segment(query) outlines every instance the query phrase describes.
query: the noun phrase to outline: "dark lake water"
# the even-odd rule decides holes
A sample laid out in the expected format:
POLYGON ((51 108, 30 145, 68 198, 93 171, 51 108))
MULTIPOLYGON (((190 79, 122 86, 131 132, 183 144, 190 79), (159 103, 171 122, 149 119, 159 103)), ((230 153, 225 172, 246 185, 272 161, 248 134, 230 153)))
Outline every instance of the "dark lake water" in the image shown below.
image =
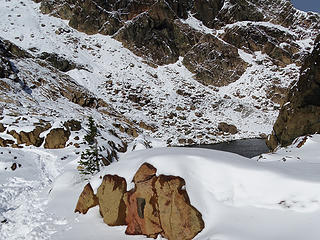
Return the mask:
POLYGON ((215 144, 205 144, 185 146, 187 147, 200 148, 204 148, 217 150, 235 153, 249 158, 265 153, 269 152, 269 150, 265 142, 265 139, 240 139, 242 140, 237 140, 215 144))

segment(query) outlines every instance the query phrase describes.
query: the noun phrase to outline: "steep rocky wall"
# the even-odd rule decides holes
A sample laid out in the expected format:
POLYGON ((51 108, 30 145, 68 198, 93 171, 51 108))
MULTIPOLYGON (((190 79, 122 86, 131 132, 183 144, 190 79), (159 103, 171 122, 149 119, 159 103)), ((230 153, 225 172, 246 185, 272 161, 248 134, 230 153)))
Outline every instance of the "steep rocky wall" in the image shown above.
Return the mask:
POLYGON ((312 53, 305 61, 302 67, 299 80, 289 92, 288 101, 281 109, 274 126, 272 135, 268 139, 267 143, 270 149, 275 149, 278 145, 283 146, 287 146, 291 144, 295 138, 304 135, 318 133, 320 132, 320 57, 320 34, 315 41, 315 47, 312 53))
POLYGON ((123 42, 124 46, 128 48, 136 54, 145 58, 146 58, 149 63, 153 63, 159 65, 167 64, 176 62, 180 56, 185 54, 195 44, 199 41, 201 34, 188 26, 183 24, 178 20, 177 16, 170 6, 164 1, 160 1, 152 5, 148 11, 140 15, 127 24, 115 35, 115 39, 123 42))

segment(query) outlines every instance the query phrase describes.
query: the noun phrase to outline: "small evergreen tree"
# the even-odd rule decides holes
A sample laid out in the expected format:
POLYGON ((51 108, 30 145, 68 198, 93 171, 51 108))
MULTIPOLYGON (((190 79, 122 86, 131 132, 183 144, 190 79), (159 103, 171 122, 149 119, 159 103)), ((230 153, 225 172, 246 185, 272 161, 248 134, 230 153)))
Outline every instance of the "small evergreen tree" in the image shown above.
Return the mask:
POLYGON ((88 122, 88 127, 89 129, 87 135, 85 135, 84 139, 86 140, 89 145, 93 145, 95 143, 97 135, 97 127, 91 115, 88 119, 89 123, 88 122))
POLYGON ((91 116, 90 116, 88 120, 89 120, 88 127, 88 131, 84 138, 88 144, 90 149, 86 149, 81 155, 81 159, 79 162, 79 168, 78 168, 81 174, 87 175, 89 174, 93 174, 100 171, 100 162, 102 161, 102 157, 99 153, 97 138, 98 134, 98 130, 96 125, 95 122, 91 116))

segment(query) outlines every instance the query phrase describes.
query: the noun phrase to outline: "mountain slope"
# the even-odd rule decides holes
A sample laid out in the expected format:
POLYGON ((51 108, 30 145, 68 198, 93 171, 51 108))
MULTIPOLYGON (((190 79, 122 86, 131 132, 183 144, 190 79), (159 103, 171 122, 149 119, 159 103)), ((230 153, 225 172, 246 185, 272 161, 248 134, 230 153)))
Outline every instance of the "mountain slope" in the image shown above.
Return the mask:
MULTIPOLYGON (((73 212, 78 197, 86 181, 79 174, 77 170, 80 153, 88 147, 84 141, 87 119, 91 115, 98 125, 100 135, 98 141, 108 164, 114 162, 92 178, 91 183, 96 186, 100 181, 100 176, 109 173, 122 175, 130 182, 137 167, 145 161, 152 163, 164 174, 180 175, 186 179, 190 200, 203 214, 206 226, 197 239, 294 239, 318 239, 319 203, 320 199, 318 169, 319 136, 300 138, 287 148, 283 148, 275 153, 262 155, 250 160, 237 155, 212 151, 168 148, 129 152, 146 148, 199 143, 211 143, 241 138, 260 137, 270 133, 281 107, 286 107, 288 91, 295 92, 294 87, 306 65, 302 64, 310 53, 318 51, 314 46, 314 40, 319 32, 319 14, 297 11, 288 0, 257 0, 159 1, 151 0, 139 1, 61 0, 55 1, 41 0, 0 0, 0 239, 87 239, 94 238, 127 239, 123 227, 111 228, 104 224, 97 208, 92 209, 84 217, 73 212)), ((143 239, 137 235, 129 238, 143 239)), ((314 74, 307 69, 307 76, 314 74)))
MULTIPOLYGON (((263 12, 265 16, 257 22, 249 22, 241 17, 241 2, 233 1, 226 1, 218 6, 216 23, 211 25, 212 16, 200 21, 196 17, 206 16, 194 1, 184 1, 179 5, 170 1, 147 1, 141 5, 134 3, 126 5, 120 0, 106 7, 104 2, 94 1, 86 1, 74 3, 70 1, 41 1, 41 5, 29 1, 15 2, 3 2, 1 29, 3 38, 16 44, 37 58, 41 58, 49 64, 58 57, 69 62, 64 70, 74 83, 91 92, 93 97, 106 103, 123 118, 128 119, 133 129, 139 132, 160 139, 168 144, 209 143, 247 137, 254 137, 271 132, 273 122, 276 118, 279 105, 284 103, 287 90, 291 83, 298 78, 300 64, 305 55, 312 50, 314 37, 319 25, 319 15, 297 11, 286 1, 280 1, 281 5, 269 5, 263 1, 257 3, 253 11, 263 12), (67 24, 90 34, 98 32, 90 29, 97 24, 89 19, 104 23, 105 28, 114 27, 112 31, 99 31, 103 34, 111 34, 140 57, 135 56, 111 37, 101 35, 85 35, 71 28, 67 24), (218 129, 220 121, 235 125, 238 129, 238 133, 234 135, 218 129), (146 54, 159 54, 160 47, 164 51, 162 56, 168 56, 162 63, 173 63, 154 68, 156 63, 160 63, 155 56, 146 54), (290 24, 280 19, 276 11, 285 13, 293 19, 290 24), (146 35, 146 30, 151 37, 149 46, 139 40, 146 35), (42 12, 70 20, 69 22, 45 15, 40 14, 39 6, 42 12), (227 21, 223 19, 225 11, 235 15, 227 21), (107 15, 99 15, 102 19, 94 19, 96 9, 107 15), (135 40, 129 32, 138 29, 135 40), (85 26, 76 25, 74 18, 85 26), (148 25, 143 25, 145 21, 149 21, 148 25), (212 27, 207 29, 203 24, 212 27), (88 19, 88 24, 82 19, 88 19), (72 8, 73 4, 78 7, 72 8)), ((25 74, 26 84, 33 85, 32 80, 25 74)), ((122 129, 129 129, 125 124, 113 124, 122 129)), ((31 72, 39 72, 36 65, 31 72)), ((22 66, 28 71, 29 64, 22 66)), ((250 7, 254 3, 247 2, 250 7)))

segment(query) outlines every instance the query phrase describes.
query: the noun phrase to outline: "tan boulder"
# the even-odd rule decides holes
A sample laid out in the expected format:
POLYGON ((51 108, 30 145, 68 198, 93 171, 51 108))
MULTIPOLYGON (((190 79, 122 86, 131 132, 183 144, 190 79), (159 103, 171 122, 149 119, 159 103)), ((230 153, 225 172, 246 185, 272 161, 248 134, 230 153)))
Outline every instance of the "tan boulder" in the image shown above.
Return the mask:
POLYGON ((100 211, 101 216, 102 216, 104 221, 107 225, 112 226, 126 225, 125 216, 126 218, 126 207, 123 198, 124 194, 127 189, 127 184, 125 179, 116 175, 105 175, 101 184, 98 189, 97 195, 99 203, 100 211))
POLYGON ((177 239, 184 239, 182 240, 192 239, 204 228, 204 224, 201 213, 197 209, 191 205, 187 192, 182 188, 185 186, 185 182, 182 178, 174 176, 170 176, 160 175, 155 183, 155 187, 157 192, 158 198, 158 203, 160 218, 161 223, 163 231, 162 236, 170 240, 177 239))
POLYGON ((98 199, 96 195, 95 195, 91 186, 89 182, 84 188, 80 196, 75 209, 75 212, 80 212, 78 213, 86 214, 89 209, 93 207, 98 205, 98 199))
POLYGON ((97 197, 93 194, 91 186, 87 185, 80 197, 75 211, 86 213, 89 208, 97 204, 96 199, 97 198, 101 215, 105 223, 111 226, 127 225, 126 234, 131 235, 144 235, 148 237, 155 238, 160 234, 164 237, 170 240, 187 240, 192 239, 204 228, 204 224, 201 213, 191 205, 187 192, 183 188, 186 182, 181 177, 160 175, 158 178, 156 175, 157 168, 145 162, 138 170, 133 179, 136 187, 128 192, 126 192, 127 184, 125 179, 116 175, 105 175, 97 193, 97 197))
POLYGON ((148 163, 143 163, 145 164, 142 164, 136 173, 133 179, 133 182, 136 183, 142 182, 150 179, 154 176, 156 175, 157 169, 155 167, 148 163))
POLYGON ((228 124, 224 122, 220 122, 218 126, 219 131, 226 133, 235 134, 239 131, 238 130, 237 127, 231 124, 228 124))
POLYGON ((54 149, 63 148, 65 147, 67 141, 69 140, 70 132, 65 130, 62 128, 54 128, 56 129, 52 129, 48 135, 46 137, 45 141, 44 148, 50 149, 54 149))
POLYGON ((161 224, 160 222, 157 204, 157 196, 154 185, 157 180, 156 173, 157 170, 151 165, 145 162, 139 169, 135 175, 133 180, 135 184, 135 188, 127 193, 126 193, 124 198, 127 210, 126 222, 128 226, 126 230, 126 234, 133 235, 145 235, 148 237, 152 237, 156 238, 158 234, 162 232, 161 224))

